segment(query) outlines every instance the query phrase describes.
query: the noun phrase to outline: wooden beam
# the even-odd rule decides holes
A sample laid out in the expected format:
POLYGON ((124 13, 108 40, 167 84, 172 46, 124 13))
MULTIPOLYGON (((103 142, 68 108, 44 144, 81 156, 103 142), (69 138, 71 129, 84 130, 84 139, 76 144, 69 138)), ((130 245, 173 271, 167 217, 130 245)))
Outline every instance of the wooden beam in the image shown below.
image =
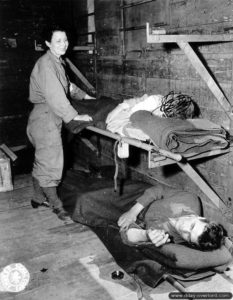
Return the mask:
POLYGON ((229 101, 228 100, 218 85, 209 73, 195 52, 189 44, 190 43, 184 42, 178 42, 179 47, 183 50, 189 60, 199 74, 205 82, 209 88, 210 90, 216 98, 229 118, 231 119, 229 112, 231 113, 232 108, 229 101))
POLYGON ((75 46, 71 49, 74 51, 94 51, 94 46, 75 46))
POLYGON ((149 43, 168 43, 187 42, 228 42, 233 41, 233 36, 232 34, 214 35, 179 35, 159 34, 155 34, 153 35, 149 35, 147 39, 148 44, 149 43))
POLYGON ((83 75, 79 70, 70 60, 71 59, 65 58, 66 62, 67 62, 71 69, 76 75, 86 86, 89 90, 95 91, 95 89, 91 84, 83 75))
POLYGON ((233 34, 221 34, 203 35, 199 34, 197 35, 189 34, 191 35, 175 34, 176 35, 170 34, 151 34, 150 32, 149 23, 146 23, 147 41, 147 43, 169 43, 190 42, 228 42, 233 41, 233 34))
MULTIPOLYGON (((165 166, 174 164, 177 162, 173 160, 163 156, 157 154, 152 152, 149 152, 148 163, 148 168, 153 168, 165 166)), ((232 147, 230 146, 229 148, 225 149, 219 149, 213 150, 195 155, 190 157, 186 157, 186 160, 189 161, 196 160, 204 158, 213 157, 225 154, 230 152, 232 147)))
POLYGON ((2 144, 1 146, 0 144, 0 149, 2 149, 4 153, 8 155, 11 159, 13 161, 15 161, 17 159, 17 155, 15 155, 15 153, 11 150, 13 149, 11 149, 4 144, 2 144))

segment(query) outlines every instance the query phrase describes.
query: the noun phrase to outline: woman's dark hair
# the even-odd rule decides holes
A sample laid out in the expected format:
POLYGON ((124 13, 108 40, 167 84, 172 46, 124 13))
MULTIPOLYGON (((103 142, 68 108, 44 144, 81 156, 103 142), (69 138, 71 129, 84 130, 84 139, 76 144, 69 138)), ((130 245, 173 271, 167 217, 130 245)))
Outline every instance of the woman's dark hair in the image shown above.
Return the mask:
POLYGON ((211 222, 209 222, 206 220, 203 221, 206 222, 206 225, 205 229, 198 239, 198 245, 199 249, 205 251, 210 250, 214 250, 220 248, 223 243, 224 237, 224 229, 222 226, 222 225, 211 222))
POLYGON ((65 27, 59 24, 52 24, 51 26, 44 28, 43 33, 42 33, 44 41, 45 41, 51 42, 52 37, 54 32, 58 31, 65 32, 67 35, 67 31, 65 27))
POLYGON ((199 114, 199 109, 197 105, 191 97, 187 95, 180 93, 176 93, 172 91, 167 94, 167 95, 163 97, 162 102, 160 109, 164 114, 167 118, 174 118, 185 119, 197 117, 199 114))

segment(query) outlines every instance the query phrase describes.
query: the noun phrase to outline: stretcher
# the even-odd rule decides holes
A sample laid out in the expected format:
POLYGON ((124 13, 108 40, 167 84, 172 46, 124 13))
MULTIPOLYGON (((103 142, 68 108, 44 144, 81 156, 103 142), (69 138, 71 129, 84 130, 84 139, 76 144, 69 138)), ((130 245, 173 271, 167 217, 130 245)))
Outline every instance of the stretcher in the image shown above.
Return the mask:
POLYGON ((220 203, 225 204, 224 202, 210 186, 206 182, 197 172, 190 164, 189 161, 201 158, 221 155, 230 152, 231 148, 215 150, 193 156, 194 157, 185 158, 179 154, 176 154, 166 150, 160 148, 154 145, 151 145, 141 141, 127 137, 123 137, 117 134, 111 132, 107 130, 101 129, 93 126, 89 126, 85 129, 96 133, 113 139, 117 141, 126 143, 130 145, 148 151, 148 168, 154 168, 173 164, 177 164, 186 174, 215 205, 220 209, 220 203))

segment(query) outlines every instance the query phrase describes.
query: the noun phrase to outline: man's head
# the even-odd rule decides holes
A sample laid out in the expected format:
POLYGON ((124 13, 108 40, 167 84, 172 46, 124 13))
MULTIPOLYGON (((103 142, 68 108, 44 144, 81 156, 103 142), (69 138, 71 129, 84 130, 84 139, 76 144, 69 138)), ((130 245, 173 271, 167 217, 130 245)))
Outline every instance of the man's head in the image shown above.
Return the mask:
POLYGON ((160 109, 163 113, 165 117, 170 118, 174 118, 185 119, 197 117, 199 114, 199 109, 197 105, 190 96, 184 94, 178 93, 176 93, 172 91, 165 96, 163 97, 162 102, 160 109))
POLYGON ((171 223, 183 239, 189 243, 202 250, 212 250, 220 248, 222 244, 223 240, 224 232, 222 226, 212 222, 210 222, 206 219, 195 215, 189 215, 185 216, 182 216, 178 218, 171 219, 171 223))

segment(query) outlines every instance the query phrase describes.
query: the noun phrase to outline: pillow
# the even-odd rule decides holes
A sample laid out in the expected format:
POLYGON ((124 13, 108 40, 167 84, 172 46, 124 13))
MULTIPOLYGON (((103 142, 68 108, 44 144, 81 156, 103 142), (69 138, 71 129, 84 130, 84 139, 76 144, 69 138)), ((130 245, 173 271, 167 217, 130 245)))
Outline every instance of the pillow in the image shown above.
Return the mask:
POLYGON ((152 245, 148 245, 144 247, 140 250, 150 258, 157 261, 162 264, 174 268, 181 268, 192 270, 196 270, 209 268, 213 268, 223 266, 223 270, 225 269, 224 266, 228 264, 232 259, 231 255, 227 248, 223 246, 219 249, 211 251, 202 251, 194 249, 182 244, 166 244, 158 248, 152 245))
MULTIPOLYGON (((159 247, 155 247, 151 242, 143 242, 136 244, 134 244, 128 241, 126 233, 123 229, 121 232, 120 230, 121 239, 123 243, 134 248, 140 249, 147 257, 156 261, 166 266, 173 268, 185 269, 192 270, 196 270, 215 267, 224 266, 229 263, 232 259, 231 253, 228 250, 224 244, 220 249, 209 251, 202 251, 198 249, 191 248, 187 243, 180 244, 170 243, 163 245, 159 247)), ((134 223, 133 227, 138 227, 138 225, 134 223)))

